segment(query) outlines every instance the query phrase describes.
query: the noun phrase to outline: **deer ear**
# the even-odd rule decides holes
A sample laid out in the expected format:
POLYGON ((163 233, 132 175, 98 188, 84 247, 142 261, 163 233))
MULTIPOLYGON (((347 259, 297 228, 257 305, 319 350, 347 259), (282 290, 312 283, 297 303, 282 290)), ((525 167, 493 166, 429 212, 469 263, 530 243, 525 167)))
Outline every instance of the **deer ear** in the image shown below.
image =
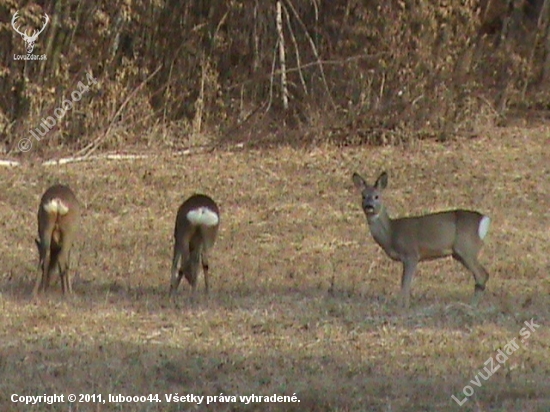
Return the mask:
POLYGON ((352 178, 355 186, 359 191, 363 191, 367 186, 367 184, 363 178, 357 173, 354 173, 352 178))
POLYGON ((382 172, 376 181, 375 185, 373 186, 377 189, 384 189, 387 187, 388 181, 388 175, 386 171, 382 172))

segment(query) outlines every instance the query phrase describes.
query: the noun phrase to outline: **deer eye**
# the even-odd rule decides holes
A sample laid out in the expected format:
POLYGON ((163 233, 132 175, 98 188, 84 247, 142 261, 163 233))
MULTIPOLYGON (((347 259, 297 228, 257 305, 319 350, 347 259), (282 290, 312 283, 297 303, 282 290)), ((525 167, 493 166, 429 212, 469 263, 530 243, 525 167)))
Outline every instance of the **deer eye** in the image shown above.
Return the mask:
POLYGON ((379 195, 374 195, 374 199, 377 200, 379 199, 379 195))

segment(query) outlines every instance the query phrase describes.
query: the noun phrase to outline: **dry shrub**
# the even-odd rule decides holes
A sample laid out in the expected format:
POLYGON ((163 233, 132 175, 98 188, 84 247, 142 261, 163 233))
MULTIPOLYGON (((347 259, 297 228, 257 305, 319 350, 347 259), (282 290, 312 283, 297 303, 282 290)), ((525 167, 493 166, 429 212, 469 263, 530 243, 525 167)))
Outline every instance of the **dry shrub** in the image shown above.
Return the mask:
POLYGON ((37 52, 48 54, 46 62, 15 62, 10 55, 21 52, 23 43, 7 23, 0 25, 0 36, 5 44, 0 53, 0 137, 11 150, 21 135, 25 135, 53 112, 90 71, 98 81, 48 135, 39 150, 66 148, 79 149, 99 138, 100 148, 111 149, 155 144, 151 131, 163 130, 159 144, 179 147, 189 142, 188 136, 215 136, 240 140, 310 143, 329 140, 344 144, 367 142, 382 144, 405 142, 413 138, 440 138, 475 134, 480 127, 506 115, 511 108, 547 108, 550 72, 548 20, 543 18, 541 0, 514 3, 512 9, 495 7, 502 1, 414 0, 376 1, 372 2, 281 0, 289 109, 282 108, 281 64, 277 47, 280 38, 275 23, 275 9, 270 2, 237 0, 232 2, 208 1, 168 2, 163 0, 66 3, 60 0, 49 0, 41 6, 10 1, 0 6, 2 21, 9 21, 17 10, 25 27, 37 27, 45 11, 52 16, 50 26, 37 44, 37 52), (175 131, 171 139, 166 131, 175 131))

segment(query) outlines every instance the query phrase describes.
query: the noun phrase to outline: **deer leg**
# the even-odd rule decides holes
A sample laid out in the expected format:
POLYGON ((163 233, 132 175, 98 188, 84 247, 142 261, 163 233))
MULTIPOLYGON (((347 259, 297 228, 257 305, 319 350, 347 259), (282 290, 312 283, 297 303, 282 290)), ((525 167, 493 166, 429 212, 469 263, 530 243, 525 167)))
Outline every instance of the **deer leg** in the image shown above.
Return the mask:
POLYGON ((47 253, 44 262, 44 270, 42 280, 41 289, 44 293, 48 288, 49 290, 51 276, 51 272, 55 269, 58 255, 55 249, 50 249, 47 253))
POLYGON ((201 250, 195 249, 190 252, 189 256, 182 269, 186 278, 188 282, 192 288, 192 293, 194 294, 196 290, 197 279, 199 270, 201 250))
POLYGON ((172 265, 171 276, 170 295, 172 296, 176 292, 179 285, 183 276, 183 271, 179 269, 182 258, 181 246, 176 242, 174 246, 173 261, 172 265))
POLYGON ((44 291, 44 284, 47 273, 49 269, 50 257, 49 251, 46 251, 45 255, 40 258, 41 262, 40 269, 37 276, 33 290, 33 296, 35 296, 40 292, 44 291))
POLYGON ((414 276, 416 269, 417 264, 417 260, 404 260, 403 263, 403 269, 401 289, 402 301, 402 308, 409 308, 410 300, 410 293, 412 280, 414 276))
POLYGON ((474 295, 472 302, 472 306, 477 306, 482 296, 485 289, 486 282, 488 281, 489 275, 485 268, 481 265, 475 256, 469 258, 463 254, 456 253, 452 256, 457 260, 467 269, 473 274, 475 280, 474 295))
POLYGON ((70 248, 68 252, 67 251, 66 264, 66 275, 65 277, 67 281, 67 285, 69 293, 70 294, 72 294, 73 293, 72 282, 70 278, 70 263, 71 259, 70 255, 71 251, 70 248))
POLYGON ((485 290, 485 286, 488 279, 489 275, 485 268, 477 261, 478 268, 478 272, 480 275, 475 276, 476 282, 474 289, 474 296, 472 302, 472 306, 477 306, 482 297, 485 290), (481 277, 482 281, 479 281, 481 277))
POLYGON ((205 287, 205 294, 209 294, 209 278, 208 280, 209 273, 209 266, 208 255, 206 251, 203 251, 201 258, 202 266, 204 275, 205 287))
POLYGON ((68 252, 66 248, 62 248, 59 252, 56 259, 60 277, 61 281, 62 289, 63 294, 72 294, 72 288, 69 275, 69 265, 68 252))
POLYGON ((62 271, 60 264, 64 261, 65 257, 64 253, 62 254, 63 250, 59 248, 59 246, 53 243, 48 254, 49 261, 46 267, 47 267, 43 282, 43 289, 45 290, 49 289, 52 275, 57 268, 61 277, 62 271))
POLYGON ((38 292, 42 290, 42 286, 43 270, 41 269, 38 274, 36 279, 32 294, 33 297, 36 297, 38 293, 38 292))
POLYGON ((58 269, 61 281, 62 292, 64 296, 65 295, 68 293, 67 281, 66 277, 67 275, 66 271, 59 262, 58 264, 58 269))

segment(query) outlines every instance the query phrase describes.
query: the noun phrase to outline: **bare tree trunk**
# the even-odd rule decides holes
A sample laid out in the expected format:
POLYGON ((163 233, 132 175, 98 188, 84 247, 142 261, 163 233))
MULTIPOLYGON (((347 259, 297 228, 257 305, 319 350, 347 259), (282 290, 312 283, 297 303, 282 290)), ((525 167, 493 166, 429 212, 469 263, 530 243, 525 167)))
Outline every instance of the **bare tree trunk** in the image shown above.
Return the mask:
POLYGON ((542 75, 539 79, 539 83, 541 82, 544 84, 548 79, 549 73, 550 59, 548 55, 550 47, 550 35, 549 31, 550 21, 550 0, 544 0, 539 16, 537 26, 537 31, 533 43, 532 49, 529 57, 528 64, 529 75, 526 81, 525 81, 522 93, 522 100, 525 100, 527 89, 530 84, 530 77, 532 77, 532 73, 536 64, 535 57, 537 49, 540 43, 542 43, 545 55, 541 60, 544 60, 542 70, 542 75))
POLYGON ((195 115, 193 121, 193 134, 196 135, 200 133, 202 129, 202 122, 204 113, 205 103, 205 85, 207 70, 207 57, 203 55, 201 65, 201 76, 199 94, 195 103, 195 115))
POLYGON ((550 0, 545 0, 542 7, 540 14, 541 18, 541 23, 544 28, 545 44, 545 54, 543 70, 543 84, 550 85, 550 0))
POLYGON ((276 4, 276 21, 277 29, 279 40, 279 57, 281 69, 281 80, 282 96, 283 106, 286 111, 288 108, 288 96, 287 75, 286 70, 285 49, 285 45, 283 31, 282 6, 280 0, 278 0, 276 4))
POLYGON ((258 16, 258 9, 259 7, 258 0, 256 0, 254 6, 253 13, 254 17, 253 32, 253 38, 252 42, 253 46, 253 52, 252 73, 256 73, 260 66, 259 45, 259 40, 258 27, 259 23, 258 16))

